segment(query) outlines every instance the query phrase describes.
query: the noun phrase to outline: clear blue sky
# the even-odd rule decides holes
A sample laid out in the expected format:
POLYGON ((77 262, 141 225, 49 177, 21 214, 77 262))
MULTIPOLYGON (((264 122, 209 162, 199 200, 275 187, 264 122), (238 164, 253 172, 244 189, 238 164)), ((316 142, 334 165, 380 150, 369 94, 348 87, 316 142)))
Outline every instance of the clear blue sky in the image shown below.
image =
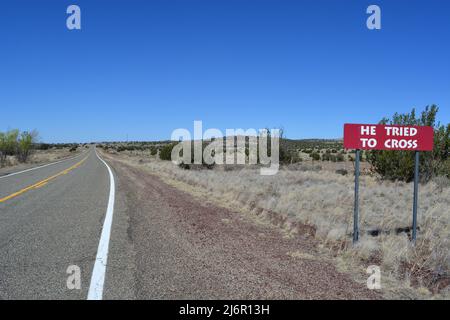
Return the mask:
POLYGON ((0 131, 10 128, 31 129, 36 128, 45 142, 124 140, 149 140, 168 139, 175 128, 193 128, 193 120, 202 120, 205 128, 257 128, 283 126, 289 138, 332 138, 342 136, 344 122, 372 123, 397 111, 404 112, 435 103, 440 107, 439 119, 445 123, 450 122, 450 0, 425 0, 366 1, 362 0, 305 1, 261 0, 187 0, 117 1, 73 0, 36 1, 7 0, 0 7, 0 131), (66 7, 71 4, 80 5, 82 13, 82 31, 69 31, 66 27, 66 7), (366 28, 366 7, 377 3, 382 9, 382 29, 374 32, 366 28))

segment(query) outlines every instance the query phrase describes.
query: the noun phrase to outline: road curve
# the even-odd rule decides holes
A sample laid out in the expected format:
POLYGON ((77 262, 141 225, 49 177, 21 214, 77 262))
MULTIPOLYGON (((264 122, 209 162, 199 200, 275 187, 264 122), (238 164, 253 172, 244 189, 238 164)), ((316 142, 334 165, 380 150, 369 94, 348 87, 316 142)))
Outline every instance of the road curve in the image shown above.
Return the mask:
POLYGON ((314 240, 307 236, 286 238, 274 227, 259 224, 247 216, 196 198, 167 184, 141 165, 119 155, 100 153, 101 160, 92 146, 86 154, 57 163, 0 179, 0 299, 268 299, 379 299, 379 295, 337 270, 329 261, 320 259, 314 240), (73 286, 73 275, 80 269, 80 288, 73 286))
POLYGON ((108 204, 110 189, 110 178, 107 167, 98 158, 93 147, 88 152, 77 157, 15 175, 3 177, 0 181, 0 299, 86 299, 108 204), (69 266, 78 266, 80 271, 81 289, 67 287, 67 280, 70 275, 66 272, 69 266))

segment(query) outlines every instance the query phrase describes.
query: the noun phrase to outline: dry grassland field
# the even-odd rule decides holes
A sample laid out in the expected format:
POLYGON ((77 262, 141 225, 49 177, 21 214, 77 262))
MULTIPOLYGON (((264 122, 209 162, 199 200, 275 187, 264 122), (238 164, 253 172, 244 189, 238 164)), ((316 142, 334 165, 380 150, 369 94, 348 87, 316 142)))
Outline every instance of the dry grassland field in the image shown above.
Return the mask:
MULTIPOLYGON (((231 166, 216 166, 212 169, 199 168, 183 169, 168 161, 163 161, 145 151, 127 151, 119 152, 109 148, 109 153, 131 165, 144 169, 149 173, 163 177, 166 182, 184 191, 222 206, 231 207, 239 214, 251 215, 256 221, 275 225, 285 237, 311 237, 317 240, 320 251, 319 259, 330 259, 339 269, 352 275, 356 281, 366 282, 366 267, 378 264, 383 272, 383 294, 388 298, 449 298, 450 236, 450 180, 445 177, 439 177, 426 184, 420 186, 419 227, 422 231, 415 247, 410 244, 412 216, 413 183, 384 181, 372 175, 362 174, 360 182, 361 241, 355 246, 351 245, 354 191, 353 162, 329 163, 324 168, 320 162, 305 161, 298 164, 283 166, 275 176, 261 176, 258 168, 231 166), (350 172, 344 176, 333 171, 344 168, 350 172)), ((302 248, 298 249, 297 255, 302 256, 302 248)), ((370 166, 365 164, 368 172, 370 166)))
POLYGON ((7 156, 4 166, 0 166, 0 176, 5 175, 12 172, 17 172, 22 170, 26 170, 31 168, 62 160, 71 157, 75 156, 81 153, 86 148, 80 147, 75 148, 71 147, 53 147, 46 150, 34 150, 29 157, 26 162, 22 162, 18 161, 17 157, 13 156, 7 156))

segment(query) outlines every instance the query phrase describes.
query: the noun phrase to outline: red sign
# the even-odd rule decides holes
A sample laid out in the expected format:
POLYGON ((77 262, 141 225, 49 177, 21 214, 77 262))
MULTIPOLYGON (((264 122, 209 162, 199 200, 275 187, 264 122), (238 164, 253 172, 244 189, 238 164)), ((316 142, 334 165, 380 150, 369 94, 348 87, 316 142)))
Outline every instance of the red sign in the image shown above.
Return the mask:
POLYGON ((410 126, 388 125, 354 124, 344 124, 344 148, 349 149, 378 150, 400 150, 423 151, 429 151, 433 150, 434 134, 433 128, 429 126, 410 126))

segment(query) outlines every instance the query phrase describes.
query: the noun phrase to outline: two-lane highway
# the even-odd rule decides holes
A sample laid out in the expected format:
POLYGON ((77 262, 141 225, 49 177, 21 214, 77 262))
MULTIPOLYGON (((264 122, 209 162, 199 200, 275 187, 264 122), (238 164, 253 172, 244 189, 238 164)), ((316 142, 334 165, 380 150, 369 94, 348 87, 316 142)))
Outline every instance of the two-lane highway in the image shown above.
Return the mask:
POLYGON ((86 299, 97 255, 110 197, 111 176, 107 167, 97 156, 94 147, 79 156, 55 164, 0 178, 0 299, 86 299), (81 290, 69 290, 66 283, 69 276, 66 271, 71 264, 81 269, 81 290))
POLYGON ((344 299, 379 298, 375 293, 341 273, 327 260, 307 258, 316 256, 315 242, 308 237, 284 237, 278 229, 255 222, 252 218, 199 199, 166 183, 139 163, 118 155, 101 153, 107 162, 102 161, 93 146, 89 151, 72 159, 9 176, 0 177, 0 299, 267 299, 344 299), (77 270, 81 271, 81 289, 67 285, 68 277, 73 281, 77 270), (293 257, 291 253, 299 253, 306 258, 293 257), (67 274, 68 267, 74 274, 67 274))

